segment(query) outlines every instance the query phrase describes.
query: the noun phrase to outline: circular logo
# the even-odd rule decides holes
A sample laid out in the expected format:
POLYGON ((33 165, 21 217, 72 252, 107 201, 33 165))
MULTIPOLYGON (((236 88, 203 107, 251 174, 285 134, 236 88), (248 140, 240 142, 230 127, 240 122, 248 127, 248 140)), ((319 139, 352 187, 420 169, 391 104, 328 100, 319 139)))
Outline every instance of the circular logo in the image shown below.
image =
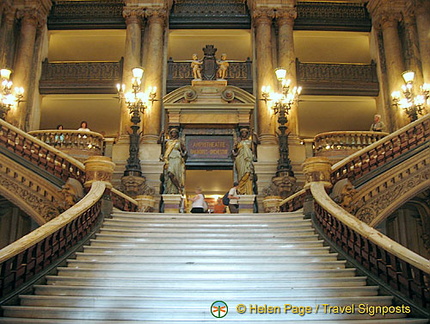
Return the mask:
POLYGON ((215 301, 211 306, 210 311, 213 316, 217 318, 222 318, 226 316, 228 312, 228 307, 226 303, 222 301, 215 301))

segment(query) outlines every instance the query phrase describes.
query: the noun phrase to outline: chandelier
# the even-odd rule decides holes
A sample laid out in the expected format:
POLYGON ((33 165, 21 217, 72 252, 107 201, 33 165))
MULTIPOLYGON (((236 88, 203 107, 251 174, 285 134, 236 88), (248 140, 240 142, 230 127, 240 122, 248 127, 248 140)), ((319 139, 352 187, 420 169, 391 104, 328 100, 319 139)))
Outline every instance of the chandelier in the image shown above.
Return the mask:
POLYGON ((288 128, 286 125, 288 121, 287 116, 294 105, 296 105, 302 90, 302 87, 298 86, 291 88, 291 80, 286 78, 287 72, 285 68, 277 68, 275 71, 276 76, 281 86, 281 92, 272 92, 269 86, 262 86, 262 99, 267 103, 268 100, 274 102, 271 106, 275 115, 278 115, 278 120, 280 133, 278 135, 280 159, 278 160, 277 175, 285 174, 286 173, 291 176, 295 176, 292 170, 291 162, 289 158, 288 135, 286 132, 288 128))
POLYGON ((23 97, 24 89, 21 87, 15 87, 13 94, 12 89, 13 84, 10 80, 10 76, 12 71, 8 69, 0 69, 0 76, 2 81, 1 84, 1 89, 0 93, 1 97, 0 102, 0 118, 4 119, 11 108, 19 104, 23 97))
POLYGON ((430 88, 430 84, 425 83, 419 87, 418 92, 414 83, 415 75, 414 71, 406 71, 402 73, 402 77, 405 83, 402 87, 402 91, 395 91, 391 94, 393 103, 394 106, 403 109, 408 116, 412 122, 418 119, 418 115, 422 115, 426 114, 427 101, 429 97, 430 88))
POLYGON ((156 87, 150 87, 148 93, 144 93, 141 89, 142 80, 144 71, 141 67, 132 68, 132 76, 131 84, 132 90, 128 92, 125 92, 126 88, 124 84, 117 84, 118 97, 120 101, 124 101, 128 108, 131 116, 132 127, 132 133, 129 134, 130 142, 129 153, 129 157, 127 160, 126 169, 124 173, 125 176, 140 176, 142 175, 139 157, 140 131, 139 133, 138 131, 140 127, 141 118, 140 114, 143 113, 148 106, 150 101, 152 104, 156 99, 156 87))

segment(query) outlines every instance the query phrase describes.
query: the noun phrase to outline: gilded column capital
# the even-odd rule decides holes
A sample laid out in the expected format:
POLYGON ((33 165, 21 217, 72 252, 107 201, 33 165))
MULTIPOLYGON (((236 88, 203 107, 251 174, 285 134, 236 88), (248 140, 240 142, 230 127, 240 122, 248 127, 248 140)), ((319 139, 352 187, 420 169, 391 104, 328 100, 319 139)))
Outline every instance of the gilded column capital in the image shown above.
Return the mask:
POLYGON ((145 11, 144 8, 128 7, 124 7, 123 12, 123 16, 125 19, 127 25, 135 23, 140 24, 141 24, 142 20, 142 19, 145 15, 145 11))
POLYGON ((385 11, 377 14, 373 19, 373 26, 378 29, 383 29, 397 26, 398 22, 402 20, 402 16, 400 12, 396 13, 388 12, 389 11, 385 11))
POLYGON ((253 18, 255 27, 256 27, 263 24, 271 24, 273 17, 274 19, 275 13, 274 15, 274 10, 269 8, 260 8, 262 9, 258 9, 254 10, 253 15, 252 14, 253 18))
POLYGON ((15 19, 16 15, 16 9, 13 7, 9 5, 5 5, 3 9, 3 19, 7 24, 12 25, 15 19))
POLYGON ((289 25, 293 25, 295 20, 297 17, 297 12, 296 8, 289 8, 291 9, 287 9, 277 10, 274 12, 275 18, 279 26, 280 25, 285 25, 283 24, 289 25))
POLYGON ((163 8, 156 9, 150 8, 145 11, 145 17, 149 20, 149 24, 150 23, 166 24, 167 16, 167 10, 163 8))
POLYGON ((17 12, 17 18, 22 20, 22 22, 28 25, 29 25, 40 28, 46 25, 47 23, 47 15, 40 11, 33 8, 27 8, 23 9, 19 9, 17 12))

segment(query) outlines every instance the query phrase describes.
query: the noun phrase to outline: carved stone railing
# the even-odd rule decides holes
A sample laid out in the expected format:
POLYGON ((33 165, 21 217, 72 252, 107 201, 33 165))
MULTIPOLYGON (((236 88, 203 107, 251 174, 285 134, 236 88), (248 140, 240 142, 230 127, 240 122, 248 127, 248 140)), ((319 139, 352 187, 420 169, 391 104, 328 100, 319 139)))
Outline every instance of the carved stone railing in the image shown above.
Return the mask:
POLYGON ((83 162, 90 156, 103 155, 104 147, 104 136, 98 133, 89 131, 67 130, 39 130, 37 131, 30 131, 28 133, 45 143, 56 148, 65 153, 83 162))
POLYGON ((362 222, 347 212, 338 205, 327 195, 324 183, 320 182, 312 182, 309 187, 314 200, 314 206, 315 220, 323 233, 339 250, 349 255, 350 260, 359 264, 376 278, 385 282, 387 288, 391 289, 390 293, 396 293, 398 298, 406 297, 403 302, 412 301, 425 312, 430 309, 430 261, 420 256, 387 237, 380 232, 362 222))
POLYGON ((331 180, 333 184, 342 179, 348 178, 352 182, 357 179, 362 177, 375 169, 384 165, 403 154, 411 151, 418 146, 428 141, 430 133, 430 113, 414 122, 409 124, 393 133, 386 136, 382 139, 362 150, 355 153, 341 161, 337 162, 332 168, 331 180))
POLYGON ((369 32, 371 28, 371 19, 364 5, 364 4, 358 2, 354 3, 326 2, 297 2, 297 18, 295 19, 294 28, 297 30, 326 30, 349 31, 360 31, 369 32))
POLYGON ((101 181, 93 183, 90 191, 83 199, 59 216, 6 247, 0 251, 0 299, 6 296, 29 281, 64 255, 80 241, 90 234, 101 218, 101 199, 105 193, 106 185, 101 181))
POLYGON ((110 29, 125 28, 125 21, 122 15, 124 4, 124 0, 101 0, 97 1, 57 1, 53 2, 52 9, 48 17, 48 26, 49 30, 62 29, 70 30, 75 29, 90 29, 97 28, 110 29))
POLYGON ((364 148, 376 142, 388 134, 383 132, 357 131, 337 131, 333 132, 320 133, 314 137, 313 145, 314 156, 324 156, 336 162, 350 155, 355 152, 364 148))
POLYGON ((371 226, 375 227, 390 215, 398 208, 421 192, 430 187, 430 142, 428 141, 414 151, 414 155, 392 166, 386 168, 385 172, 380 174, 376 177, 372 177, 360 187, 358 191, 354 194, 352 204, 355 209, 351 212, 359 219, 371 226))
POLYGON ((298 83, 304 87, 306 94, 313 95, 347 95, 378 96, 379 90, 379 85, 377 76, 376 63, 367 64, 334 64, 312 63, 302 63, 297 60, 297 75, 298 83))
POLYGON ((39 85, 40 94, 77 93, 111 93, 113 94, 117 92, 115 85, 122 82, 123 58, 118 62, 71 62, 51 63, 46 60, 42 63, 42 74, 39 85))
MULTIPOLYGON (((0 119, 0 144, 10 151, 20 156, 35 166, 44 170, 65 182, 70 178, 76 179, 83 185, 85 181, 85 167, 81 162, 55 148, 50 146, 30 135, 0 119)), ((116 208, 128 211, 137 211, 138 205, 134 199, 122 194, 117 189, 112 189, 112 199, 116 208)))
MULTIPOLYGON (((168 68, 167 83, 168 93, 180 87, 190 85, 193 78, 192 70, 190 61, 175 61, 171 58, 167 61, 168 68)), ((252 61, 248 59, 248 60, 241 62, 230 62, 227 71, 226 79, 229 85, 240 87, 249 92, 252 92, 252 61)))

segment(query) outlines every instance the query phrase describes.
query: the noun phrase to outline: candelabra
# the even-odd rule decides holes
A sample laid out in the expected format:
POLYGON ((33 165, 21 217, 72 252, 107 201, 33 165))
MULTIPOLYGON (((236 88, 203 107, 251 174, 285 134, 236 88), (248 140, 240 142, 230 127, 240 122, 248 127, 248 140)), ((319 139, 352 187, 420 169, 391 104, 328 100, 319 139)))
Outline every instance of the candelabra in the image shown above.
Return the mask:
POLYGON ((289 158, 288 137, 287 131, 288 127, 286 125, 288 121, 287 116, 292 108, 298 101, 302 88, 296 86, 291 89, 290 85, 292 80, 286 78, 287 71, 282 68, 277 68, 275 71, 277 78, 281 85, 281 92, 271 92, 270 86, 262 86, 262 98, 265 102, 269 101, 273 101, 272 108, 275 115, 278 115, 279 131, 278 137, 279 143, 279 149, 280 157, 278 161, 277 172, 277 176, 287 173, 290 176, 294 176, 292 169, 291 162, 289 158))
POLYGON ((426 114, 427 101, 429 97, 430 88, 430 84, 425 83, 419 87, 419 91, 417 92, 414 84, 415 74, 413 71, 406 71, 401 74, 405 83, 402 87, 402 91, 395 91, 391 94, 392 100, 394 106, 402 108, 408 116, 412 122, 418 119, 418 115, 422 115, 426 114))
POLYGON ((125 92, 126 88, 124 84, 117 84, 118 97, 121 102, 123 99, 128 108, 131 116, 131 122, 134 124, 131 126, 132 132, 128 134, 130 138, 129 157, 127 160, 126 169, 124 173, 125 176, 142 176, 139 155, 140 132, 138 132, 140 127, 141 117, 145 110, 148 106, 149 102, 153 103, 156 99, 156 87, 149 87, 149 94, 141 91, 141 86, 144 69, 137 67, 132 69, 133 76, 131 82, 132 91, 128 92, 125 92))
POLYGON ((23 97, 24 89, 21 87, 15 87, 13 94, 12 89, 13 84, 10 80, 10 76, 12 71, 8 69, 0 69, 0 76, 2 80, 1 84, 0 95, 0 118, 4 119, 11 108, 16 105, 20 103, 23 97))

